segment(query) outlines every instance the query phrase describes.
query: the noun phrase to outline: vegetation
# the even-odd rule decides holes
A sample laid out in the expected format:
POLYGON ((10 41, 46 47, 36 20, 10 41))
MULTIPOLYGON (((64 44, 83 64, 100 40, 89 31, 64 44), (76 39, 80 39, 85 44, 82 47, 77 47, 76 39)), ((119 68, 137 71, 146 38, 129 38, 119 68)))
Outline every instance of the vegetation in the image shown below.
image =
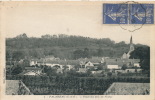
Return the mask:
POLYGON ((132 52, 131 53, 131 57, 129 58, 134 59, 132 58, 140 59, 140 65, 143 70, 144 71, 148 73, 149 76, 150 74, 150 47, 144 47, 140 46, 138 47, 132 52))
MULTIPOLYGON (((123 53, 128 51, 129 49, 129 44, 127 44, 124 42, 122 42, 116 43, 108 38, 104 38, 100 39, 91 38, 79 36, 66 36, 60 35, 56 37, 57 36, 42 36, 41 38, 27 37, 26 34, 22 34, 24 35, 20 35, 14 38, 7 38, 6 41, 6 58, 8 61, 11 57, 13 61, 14 60, 17 60, 25 58, 41 58, 48 55, 52 55, 56 57, 58 57, 62 59, 77 59, 83 57, 83 58, 88 57, 88 58, 93 56, 104 57, 102 56, 115 57, 121 57, 123 53)), ((147 47, 144 45, 139 45, 145 47, 147 47)))
POLYGON ((127 65, 125 64, 124 63, 121 69, 123 70, 127 69, 127 65))
POLYGON ((110 77, 106 78, 100 77, 71 77, 53 76, 17 76, 7 76, 6 79, 11 80, 22 80, 24 84, 28 87, 33 94, 38 95, 61 95, 59 94, 68 95, 99 95, 104 94, 104 93, 110 85, 114 82, 123 82, 140 83, 148 83, 150 82, 149 78, 134 78, 116 77, 110 77))

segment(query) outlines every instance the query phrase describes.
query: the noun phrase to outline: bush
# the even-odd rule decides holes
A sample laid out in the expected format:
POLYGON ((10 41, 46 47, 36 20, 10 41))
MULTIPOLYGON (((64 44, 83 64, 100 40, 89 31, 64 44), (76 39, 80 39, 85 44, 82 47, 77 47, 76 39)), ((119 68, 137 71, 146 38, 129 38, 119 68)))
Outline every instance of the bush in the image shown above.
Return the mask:
POLYGON ((112 72, 108 72, 107 74, 110 78, 112 76, 112 72))

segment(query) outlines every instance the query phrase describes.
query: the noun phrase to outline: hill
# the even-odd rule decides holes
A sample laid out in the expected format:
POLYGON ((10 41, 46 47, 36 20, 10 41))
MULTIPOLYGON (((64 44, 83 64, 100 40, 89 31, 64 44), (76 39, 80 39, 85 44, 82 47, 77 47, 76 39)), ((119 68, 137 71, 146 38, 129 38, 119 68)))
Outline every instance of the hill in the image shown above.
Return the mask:
MULTIPOLYGON (((27 37, 27 36, 25 33, 14 38, 7 38, 6 41, 6 59, 13 58, 11 59, 17 60, 25 58, 25 57, 30 58, 40 58, 48 55, 52 55, 61 59, 77 59, 82 57, 84 58, 86 57, 91 58, 92 56, 96 56, 100 57, 104 56, 113 57, 121 57, 124 52, 128 52, 129 48, 129 44, 127 44, 123 41, 118 43, 116 43, 112 40, 108 38, 104 38, 100 39, 86 37, 78 36, 70 36, 62 34, 58 35, 45 35, 40 38, 31 37, 27 37)), ((135 47, 142 46, 146 47, 145 45, 137 44, 139 45, 135 45, 135 47)))

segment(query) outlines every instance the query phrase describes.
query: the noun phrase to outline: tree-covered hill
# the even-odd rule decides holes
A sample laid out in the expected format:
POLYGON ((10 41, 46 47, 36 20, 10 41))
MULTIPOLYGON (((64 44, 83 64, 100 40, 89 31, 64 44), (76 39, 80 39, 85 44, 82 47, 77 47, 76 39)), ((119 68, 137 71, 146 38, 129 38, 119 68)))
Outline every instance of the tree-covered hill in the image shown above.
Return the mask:
MULTIPOLYGON (((29 58, 41 58, 48 55, 52 55, 56 57, 58 57, 62 59, 77 59, 83 57, 83 58, 88 57, 96 56, 100 57, 102 56, 115 57, 121 57, 124 52, 128 52, 129 48, 129 44, 127 44, 123 41, 118 43, 116 43, 112 40, 108 38, 104 38, 100 39, 86 37, 78 36, 68 36, 63 34, 57 35, 59 36, 53 35, 54 36, 49 35, 45 35, 40 38, 28 37, 27 36, 25 33, 14 38, 7 38, 6 41, 6 57, 7 59, 12 58, 15 60, 18 60, 26 57, 29 58)), ((139 44, 134 46, 145 46, 139 44)))

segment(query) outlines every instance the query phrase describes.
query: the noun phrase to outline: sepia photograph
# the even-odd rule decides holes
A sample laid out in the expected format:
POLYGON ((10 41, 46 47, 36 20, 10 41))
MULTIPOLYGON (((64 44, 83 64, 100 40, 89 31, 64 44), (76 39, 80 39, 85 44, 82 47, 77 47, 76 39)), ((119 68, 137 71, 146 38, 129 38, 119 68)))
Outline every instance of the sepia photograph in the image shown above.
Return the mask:
MULTIPOLYGON (((41 3, 37 2, 6 2, 0 6, 2 11, 1 16, 3 33, 4 43, 4 62, 3 60, 4 65, 3 74, 5 93, 6 96, 13 95, 78 95, 144 95, 150 96, 153 92, 151 92, 151 83, 154 84, 154 69, 151 68, 155 66, 151 64, 152 60, 154 60, 154 55, 150 53, 153 48, 152 43, 152 38, 154 30, 154 2, 131 2, 124 1, 120 2, 76 2, 45 2, 41 3)), ((147 100, 153 100, 152 98, 147 100)))

